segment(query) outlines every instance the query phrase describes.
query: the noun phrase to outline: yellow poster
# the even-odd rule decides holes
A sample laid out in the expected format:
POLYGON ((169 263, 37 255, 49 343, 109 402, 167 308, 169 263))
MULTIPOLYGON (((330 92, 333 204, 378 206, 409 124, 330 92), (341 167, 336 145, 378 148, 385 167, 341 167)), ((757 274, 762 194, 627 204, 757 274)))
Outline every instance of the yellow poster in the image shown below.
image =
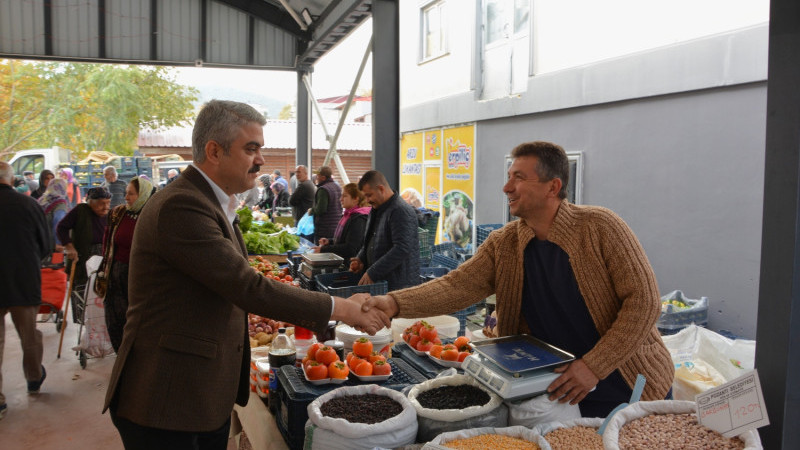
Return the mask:
POLYGON ((440 162, 442 159, 442 133, 441 129, 437 129, 424 132, 424 161, 429 162, 440 162))
POLYGON ((425 166, 425 189, 424 193, 425 201, 425 208, 438 211, 440 210, 441 183, 440 179, 441 169, 439 166, 425 166))
POLYGON ((401 196, 414 200, 413 205, 417 207, 421 207, 425 204, 422 196, 423 188, 423 173, 422 169, 423 161, 423 133, 409 133, 402 136, 400 150, 400 190, 401 196), (419 205, 414 203, 419 202, 419 205))
POLYGON ((444 129, 442 135, 442 167, 443 173, 441 205, 442 242, 453 242, 459 247, 466 249, 468 253, 472 253, 473 248, 475 182, 475 134, 474 125, 444 129))

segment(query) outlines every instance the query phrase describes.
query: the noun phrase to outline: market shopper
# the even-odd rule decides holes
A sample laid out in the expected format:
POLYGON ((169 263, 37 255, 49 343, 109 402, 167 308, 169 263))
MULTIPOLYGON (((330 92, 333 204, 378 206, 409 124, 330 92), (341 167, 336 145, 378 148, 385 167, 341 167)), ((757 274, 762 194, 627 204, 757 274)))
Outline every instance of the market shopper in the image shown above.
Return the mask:
POLYGON ((52 171, 45 169, 40 172, 39 179, 39 184, 38 188, 31 193, 31 197, 38 200, 44 193, 49 184, 55 177, 52 171))
POLYGON ((132 241, 139 214, 153 192, 153 186, 149 180, 138 177, 133 177, 126 187, 125 198, 125 204, 117 206, 110 213, 103 241, 103 261, 98 271, 98 278, 101 272, 107 281, 105 292, 96 292, 103 297, 106 327, 114 351, 118 352, 121 345, 128 304, 129 264, 132 241))
POLYGON ((318 170, 316 184, 317 188, 311 214, 314 216, 314 236, 317 241, 322 238, 329 239, 333 238, 334 233, 342 216, 341 200, 342 192, 341 186, 333 180, 332 169, 328 166, 323 166, 318 170))
POLYGON ((351 299, 335 298, 320 292, 308 291, 263 277, 249 267, 246 249, 238 228, 235 194, 253 187, 262 159, 264 117, 244 103, 214 100, 202 107, 193 130, 193 162, 171 186, 151 198, 140 215, 134 234, 129 270, 129 305, 122 343, 110 379, 103 411, 108 409, 127 449, 179 448, 226 449, 233 403, 245 405, 250 393, 249 374, 250 352, 247 324, 247 311, 323 333, 329 320, 342 320, 371 334, 390 324, 385 315, 376 310, 366 314, 360 312, 360 304, 351 299))
POLYGON ((297 187, 290 196, 289 203, 293 209, 293 214, 296 225, 305 214, 312 208, 315 196, 316 188, 312 181, 309 178, 307 168, 303 164, 296 167, 295 173, 298 183, 297 187))
POLYGON ((102 254, 102 241, 107 223, 107 216, 110 209, 111 193, 104 187, 90 188, 86 196, 87 202, 79 204, 69 211, 59 223, 56 228, 58 241, 63 245, 67 260, 66 259, 67 274, 71 272, 72 261, 78 260, 75 271, 74 286, 81 286, 86 284, 88 277, 85 264, 91 256, 102 254))
POLYGON ((370 210, 363 194, 355 183, 349 183, 342 188, 341 205, 344 210, 343 214, 334 232, 333 239, 319 238, 319 245, 313 248, 314 252, 321 253, 334 253, 346 260, 356 256, 363 242, 367 220, 370 210))
POLYGON ((376 281, 387 281, 389 290, 394 290, 419 284, 419 242, 416 215, 413 208, 400 198, 398 194, 391 189, 384 175, 378 171, 372 170, 365 173, 359 181, 358 187, 363 193, 366 200, 372 207, 367 224, 367 229, 363 243, 357 256, 351 259, 350 270, 357 273, 363 273, 358 285, 372 284, 376 281))
POLYGON ((50 181, 43 195, 39 198, 38 202, 44 211, 49 230, 51 231, 50 244, 49 249, 50 253, 63 251, 63 247, 57 236, 57 226, 67 213, 68 209, 68 203, 66 197, 66 192, 67 186, 65 180, 59 179, 50 181))
POLYGON ((605 417, 613 408, 629 399, 638 373, 647 377, 642 400, 658 400, 668 397, 674 373, 670 356, 656 328, 661 308, 656 278, 642 247, 630 228, 619 216, 604 207, 571 205, 566 199, 569 169, 567 156, 561 147, 551 143, 538 141, 519 145, 512 152, 513 161, 503 190, 509 201, 510 212, 519 219, 490 234, 474 256, 446 276, 420 286, 372 298, 365 303, 365 311, 374 305, 382 309, 391 317, 417 317, 451 313, 465 308, 495 293, 498 336, 527 333, 576 355, 576 360, 555 370, 563 374, 548 387, 551 399, 578 404, 584 417, 605 417))
POLYGON ((289 207, 289 201, 290 197, 284 185, 278 181, 274 181, 270 186, 270 190, 272 194, 272 206, 271 215, 274 219, 278 208, 284 208, 289 207))
POLYGON ((114 166, 106 166, 103 170, 103 175, 105 180, 102 186, 109 190, 112 196, 110 206, 112 209, 118 206, 125 204, 126 190, 127 185, 124 181, 119 180, 117 171, 114 166))
POLYGON ((265 174, 258 177, 257 183, 260 187, 259 199, 253 207, 252 210, 260 210, 266 212, 271 212, 275 197, 271 187, 271 177, 269 174, 265 174))
POLYGON ((67 167, 59 169, 59 177, 67 182, 67 197, 70 210, 83 201, 83 200, 79 183, 74 177, 72 169, 67 167))
MULTIPOLYGON (((3 350, 5 339, 6 314, 10 313, 20 340, 23 354, 22 369, 27 381, 28 393, 38 393, 46 374, 42 362, 43 351, 42 332, 36 329, 36 319, 41 301, 41 262, 49 253, 49 233, 43 211, 36 201, 22 194, 17 193, 13 188, 14 172, 12 166, 5 162, 0 162, 0 214, 3 218, 0 222, 0 246, 3 250, 4 256, 0 261, 0 283, 2 290, 0 297, 0 367, 3 362, 3 350)), ((2 378, 0 373, 0 420, 6 414, 8 407, 3 393, 2 378)))

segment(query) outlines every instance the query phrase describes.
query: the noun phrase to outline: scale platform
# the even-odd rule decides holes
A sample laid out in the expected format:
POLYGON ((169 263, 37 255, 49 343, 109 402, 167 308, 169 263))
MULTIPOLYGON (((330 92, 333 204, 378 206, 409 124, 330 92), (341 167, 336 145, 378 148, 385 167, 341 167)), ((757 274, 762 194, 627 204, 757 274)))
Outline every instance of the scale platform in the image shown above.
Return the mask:
POLYGON ((552 369, 575 359, 573 355, 529 335, 517 335, 480 341, 472 343, 475 352, 464 360, 462 369, 505 400, 515 400, 533 396, 545 392, 550 383, 560 376, 552 369))

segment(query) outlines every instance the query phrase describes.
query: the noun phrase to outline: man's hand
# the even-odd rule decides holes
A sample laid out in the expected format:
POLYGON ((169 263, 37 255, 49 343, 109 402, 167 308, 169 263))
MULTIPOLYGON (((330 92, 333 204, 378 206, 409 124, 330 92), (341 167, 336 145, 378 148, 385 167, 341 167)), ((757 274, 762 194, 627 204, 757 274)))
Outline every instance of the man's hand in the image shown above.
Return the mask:
POLYGON ((547 391, 550 394, 549 399, 552 401, 558 399, 560 403, 569 402, 572 406, 581 401, 598 383, 599 379, 588 367, 582 359, 578 359, 566 365, 554 369, 554 372, 562 374, 548 386, 547 391))
POLYGON ((340 320, 355 328, 374 336, 382 328, 391 326, 391 321, 384 312, 377 308, 372 308, 367 312, 363 312, 361 303, 352 297, 348 299, 339 297, 335 297, 334 312, 331 317, 331 320, 340 320))
POLYGON ((73 244, 69 243, 64 246, 64 251, 66 255, 66 257, 72 261, 77 261, 78 259, 78 253, 73 244))
POLYGON ((399 307, 393 297, 389 295, 381 295, 379 296, 372 296, 367 298, 363 303, 360 309, 364 312, 368 312, 373 309, 381 309, 390 319, 396 316, 399 312, 399 307))
POLYGON ((358 285, 364 285, 375 284, 369 275, 368 272, 365 271, 358 283, 358 285))
POLYGON ((364 268, 364 264, 356 257, 354 257, 350 259, 350 263, 349 270, 352 272, 357 273, 362 272, 364 268))
POLYGON ((320 238, 318 242, 318 246, 324 246, 329 244, 329 240, 326 238, 320 238))

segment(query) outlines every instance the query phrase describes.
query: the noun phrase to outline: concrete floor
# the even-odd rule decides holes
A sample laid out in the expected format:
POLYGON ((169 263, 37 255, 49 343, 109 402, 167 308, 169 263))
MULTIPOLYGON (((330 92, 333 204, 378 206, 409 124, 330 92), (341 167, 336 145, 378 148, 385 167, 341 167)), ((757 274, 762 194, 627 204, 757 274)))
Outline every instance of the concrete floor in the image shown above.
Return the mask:
MULTIPOLYGON (((47 371, 47 377, 38 395, 28 395, 26 385, 21 366, 22 354, 18 337, 10 316, 6 314, 5 321, 6 333, 2 372, 3 378, 3 389, 8 407, 6 415, 0 422, 0 447, 4 450, 37 450, 41 449, 78 450, 95 449, 114 450, 123 449, 123 445, 108 413, 101 414, 109 376, 116 356, 88 360, 86 368, 82 370, 77 355, 70 349, 77 344, 78 324, 69 323, 65 331, 60 359, 57 355, 60 336, 53 322, 36 324, 43 333, 44 349, 43 364, 47 371)), ((228 446, 230 450, 238 448, 235 439, 231 438, 228 446)))

